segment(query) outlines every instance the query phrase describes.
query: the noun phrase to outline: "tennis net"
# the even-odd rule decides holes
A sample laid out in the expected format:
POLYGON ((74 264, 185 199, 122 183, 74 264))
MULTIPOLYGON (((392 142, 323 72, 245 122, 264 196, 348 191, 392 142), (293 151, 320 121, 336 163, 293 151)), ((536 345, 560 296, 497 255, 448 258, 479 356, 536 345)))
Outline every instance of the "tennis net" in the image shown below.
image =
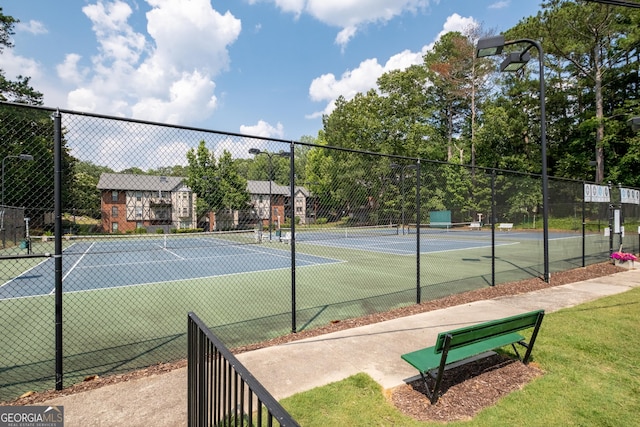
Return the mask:
POLYGON ((228 245, 239 245, 260 243, 259 233, 254 230, 238 230, 236 231, 202 232, 197 233, 155 234, 105 235, 89 235, 65 236, 63 240, 64 252, 68 254, 79 253, 103 253, 126 252, 139 252, 157 250, 186 249, 204 247, 216 247, 228 245))
MULTIPOLYGON (((466 222, 455 223, 443 222, 435 222, 431 223, 421 223, 419 229, 420 234, 432 235, 444 233, 465 232, 470 232, 482 229, 481 228, 478 223, 466 222)), ((408 234, 416 234, 418 231, 418 224, 406 224, 405 229, 408 234)))
MULTIPOLYGON (((303 226, 296 227, 295 232, 295 237, 297 241, 308 241, 334 239, 355 238, 374 238, 399 234, 399 224, 386 224, 388 225, 364 226, 340 227, 315 227, 307 228, 303 226)), ((278 236, 281 239, 291 235, 291 228, 282 228, 278 236)))

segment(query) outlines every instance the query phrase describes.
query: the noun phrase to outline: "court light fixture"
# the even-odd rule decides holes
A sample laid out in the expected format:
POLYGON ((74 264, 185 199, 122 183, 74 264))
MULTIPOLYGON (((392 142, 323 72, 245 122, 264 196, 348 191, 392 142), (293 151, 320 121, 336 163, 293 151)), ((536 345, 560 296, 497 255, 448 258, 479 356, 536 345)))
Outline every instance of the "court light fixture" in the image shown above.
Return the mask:
POLYGON ((501 35, 497 36, 479 39, 476 48, 476 57, 480 58, 497 55, 501 54, 503 49, 505 45, 505 38, 501 35))
POLYGON ((530 54, 527 52, 524 53, 520 52, 514 52, 509 54, 501 64, 500 67, 500 72, 513 72, 518 71, 523 68, 527 64, 530 59, 530 54))

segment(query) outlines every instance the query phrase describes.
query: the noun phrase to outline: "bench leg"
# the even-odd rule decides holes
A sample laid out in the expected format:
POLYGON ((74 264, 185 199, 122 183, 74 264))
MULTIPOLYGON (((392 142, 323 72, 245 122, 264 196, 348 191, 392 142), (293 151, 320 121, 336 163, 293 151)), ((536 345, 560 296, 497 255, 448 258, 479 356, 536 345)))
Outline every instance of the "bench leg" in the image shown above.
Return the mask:
POLYGON ((438 368, 438 371, 435 377, 430 373, 432 372, 427 372, 425 376, 420 370, 420 374, 425 384, 427 396, 428 396, 432 405, 437 403, 439 396, 439 391, 442 381, 446 365, 448 354, 449 347, 451 339, 451 335, 448 335, 445 337, 444 348, 442 352, 440 364, 438 368), (432 390, 427 379, 427 376, 430 376, 435 379, 435 382, 432 390))
POLYGON ((442 380, 444 369, 440 370, 439 368, 438 373, 435 377, 429 373, 429 372, 425 374, 421 372, 420 373, 424 383, 427 396, 430 400, 431 405, 436 404, 439 398, 439 391, 442 380), (433 385, 430 384, 428 377, 432 377, 434 381, 433 385))

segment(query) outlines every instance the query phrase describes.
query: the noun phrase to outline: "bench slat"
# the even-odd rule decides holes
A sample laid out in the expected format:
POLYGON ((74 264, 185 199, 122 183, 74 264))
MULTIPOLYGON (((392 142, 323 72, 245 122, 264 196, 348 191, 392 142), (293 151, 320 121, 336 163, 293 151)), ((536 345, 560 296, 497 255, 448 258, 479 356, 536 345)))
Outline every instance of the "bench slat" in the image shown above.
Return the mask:
MULTIPOLYGON (((477 355, 492 350, 524 340, 524 337, 518 333, 510 333, 512 334, 503 335, 481 341, 476 343, 450 350, 447 359, 447 364, 454 363, 477 355)), ((401 358, 406 361, 422 373, 426 373, 434 369, 439 367, 441 360, 441 353, 435 353, 435 346, 419 350, 402 355, 401 358)))
POLYGON ((435 351, 439 353, 443 351, 446 335, 448 334, 452 336, 449 349, 453 349, 471 344, 484 340, 488 337, 516 332, 536 326, 541 310, 531 312, 470 326, 465 327, 439 334, 435 346, 435 351))

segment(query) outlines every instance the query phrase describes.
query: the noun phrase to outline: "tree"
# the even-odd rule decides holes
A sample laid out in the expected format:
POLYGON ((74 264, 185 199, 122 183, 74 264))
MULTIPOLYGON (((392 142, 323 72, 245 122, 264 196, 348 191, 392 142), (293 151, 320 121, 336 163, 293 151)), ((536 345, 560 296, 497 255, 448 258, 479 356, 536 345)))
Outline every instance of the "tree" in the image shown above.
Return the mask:
MULTIPOLYGON (((8 160, 4 186, 6 191, 4 204, 25 207, 25 215, 30 216, 32 228, 44 226, 44 214, 53 212, 54 198, 53 173, 54 169, 53 122, 49 112, 32 108, 6 105, 0 105, 0 158, 5 159, 9 156, 17 156, 24 153, 33 156, 33 160, 16 165, 12 160, 8 160)), ((0 100, 16 102, 21 104, 42 105, 42 94, 30 86, 28 77, 18 76, 16 81, 5 78, 4 70, 0 70, 0 100)), ((11 37, 14 33, 13 29, 18 20, 3 14, 0 7, 0 55, 7 48, 13 48, 11 37)), ((69 208, 74 180, 74 173, 64 173, 62 179, 62 203, 64 208, 69 208)), ((69 153, 62 135, 62 166, 65 171, 72 171, 76 160, 69 153)))
POLYGON ((424 65, 427 71, 427 78, 432 84, 428 89, 428 95, 435 104, 435 110, 432 122, 438 134, 446 144, 447 150, 447 162, 452 160, 454 147, 459 155, 460 163, 464 163, 464 147, 458 144, 454 139, 462 132, 465 120, 471 113, 470 86, 472 82, 471 73, 473 69, 475 49, 470 40, 458 32, 450 32, 443 35, 435 44, 433 48, 424 56, 424 65))
POLYGON ((192 149, 187 152, 188 172, 186 183, 197 195, 197 210, 199 217, 211 211, 218 212, 247 209, 250 198, 247 189, 246 180, 239 175, 230 153, 225 150, 217 161, 214 153, 209 151, 204 140, 199 143, 197 150, 192 149))
MULTIPOLYGON (((0 69, 0 100, 35 105, 41 105, 43 100, 43 95, 31 87, 29 83, 30 79, 29 77, 20 76, 14 81, 6 78, 4 70, 0 69)), ((10 37, 14 34, 14 25, 20 21, 10 16, 4 15, 0 6, 0 54, 2 54, 5 48, 12 48, 13 44, 10 37)))
POLYGON ((69 206, 67 210, 73 213, 85 215, 99 220, 101 213, 101 208, 100 191, 97 186, 102 173, 113 173, 113 169, 103 166, 98 166, 89 161, 79 161, 74 165, 73 174, 73 185, 70 189, 69 206))
POLYGON ((180 165, 175 165, 173 166, 165 166, 159 167, 155 169, 149 169, 147 173, 151 175, 167 176, 184 177, 188 175, 187 167, 180 165))
POLYGON ((555 65, 560 68, 565 81, 578 81, 582 90, 579 97, 586 101, 585 95, 592 94, 593 98, 589 102, 593 107, 588 109, 593 113, 592 119, 584 118, 593 122, 596 170, 595 180, 600 184, 605 178, 606 114, 605 88, 612 81, 608 78, 614 70, 621 66, 630 53, 638 48, 628 41, 630 36, 635 37, 639 29, 630 24, 631 17, 638 14, 623 8, 589 2, 561 0, 550 0, 543 4, 544 9, 535 17, 527 18, 506 33, 508 38, 520 38, 525 37, 543 40, 545 52, 561 61, 555 65))
POLYGON ((443 158, 444 154, 442 147, 434 145, 434 133, 428 122, 429 118, 434 111, 426 93, 428 85, 426 69, 418 64, 402 70, 393 70, 382 75, 378 80, 379 89, 384 96, 380 99, 381 104, 379 116, 384 125, 386 139, 384 147, 387 154, 410 156, 419 156, 438 159, 443 158))

